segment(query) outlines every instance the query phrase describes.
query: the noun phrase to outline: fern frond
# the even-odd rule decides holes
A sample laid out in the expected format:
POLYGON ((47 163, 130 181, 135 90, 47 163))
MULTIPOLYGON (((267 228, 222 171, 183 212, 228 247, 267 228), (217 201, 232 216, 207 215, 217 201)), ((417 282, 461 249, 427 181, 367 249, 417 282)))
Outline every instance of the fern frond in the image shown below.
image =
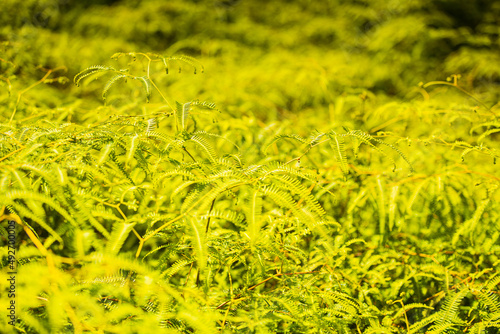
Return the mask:
POLYGON ((137 144, 139 136, 140 135, 136 134, 134 136, 130 138, 130 145, 128 148, 126 157, 125 162, 125 166, 129 166, 129 164, 134 155, 137 148, 137 144))
POLYGON ((202 64, 196 59, 192 57, 184 55, 179 55, 181 56, 174 56, 164 57, 162 58, 167 75, 168 73, 168 62, 171 61, 176 61, 183 62, 193 67, 194 68, 194 72, 196 75, 197 71, 197 68, 200 67, 202 73, 204 72, 204 68, 202 64))
POLYGON ((222 157, 218 157, 215 162, 217 166, 233 170, 239 168, 241 168, 241 163, 239 159, 233 159, 236 157, 233 155, 226 155, 222 157), (227 159, 230 157, 234 158, 231 160, 227 159))
POLYGON ((106 229, 95 217, 92 211, 88 208, 81 195, 83 193, 78 194, 74 187, 71 187, 71 191, 73 200, 78 213, 80 215, 85 219, 98 231, 107 239, 109 239, 110 235, 106 229))
POLYGON ((212 163, 215 163, 216 161, 217 156, 213 147, 207 140, 198 134, 193 134, 189 140, 195 143, 205 152, 209 159, 212 163))
POLYGON ((359 130, 352 130, 345 135, 357 138, 359 141, 368 145, 390 160, 394 166, 394 170, 396 168, 396 164, 393 158, 389 156, 380 148, 374 145, 372 141, 388 147, 392 149, 398 153, 409 166, 411 174, 415 172, 414 171, 413 166, 407 157, 403 153, 400 149, 393 145, 385 142, 376 138, 375 138, 368 134, 359 130))
POLYGON ((442 315, 438 312, 436 312, 425 318, 415 323, 414 323, 410 326, 410 330, 407 334, 412 334, 421 333, 421 329, 435 322, 442 315))
POLYGON ((387 146, 398 153, 398 154, 408 165, 410 169, 410 173, 412 173, 412 175, 415 171, 412 164, 408 158, 406 156, 400 149, 393 145, 385 142, 381 140, 374 138, 375 141, 383 145, 387 146))
POLYGON ((318 144, 321 140, 321 139, 327 135, 326 133, 320 132, 316 130, 315 130, 311 136, 309 138, 309 144, 310 146, 314 146, 318 144))
POLYGON ((500 128, 496 128, 494 129, 490 129, 481 134, 477 139, 477 142, 481 142, 482 141, 488 136, 492 135, 492 134, 500 132, 500 128))
MULTIPOLYGON (((202 186, 198 186, 191 190, 182 200, 182 204, 180 208, 180 212, 183 214, 189 213, 193 208, 196 205, 193 205, 197 200, 204 189, 202 186)), ((173 198, 171 194, 171 199, 173 202, 173 198)))
POLYGON ((216 104, 212 102, 202 101, 200 101, 196 100, 191 102, 191 107, 193 107, 195 106, 199 108, 218 111, 216 104))
POLYGON ((152 86, 151 81, 148 76, 143 76, 139 77, 134 77, 134 79, 141 81, 143 84, 146 92, 146 96, 147 102, 149 102, 151 94, 151 90, 152 86))
POLYGON ((345 180, 348 173, 349 173, 347 164, 347 160, 345 146, 345 141, 343 135, 338 135, 332 131, 327 134, 330 140, 329 142, 334 154, 335 159, 339 164, 343 175, 345 180))
POLYGON ((202 220, 192 217, 187 217, 183 220, 187 221, 188 233, 190 239, 196 256, 196 259, 200 272, 204 270, 207 264, 207 250, 206 235, 204 226, 202 220))
POLYGON ((417 308, 423 308, 433 310, 434 308, 424 304, 420 303, 409 303, 411 304, 406 304, 405 303, 404 308, 399 309, 397 313, 393 316, 394 319, 399 318, 405 313, 409 311, 410 310, 417 308))
POLYGON ((29 171, 29 176, 33 177, 38 174, 46 187, 45 194, 54 198, 59 202, 67 207, 67 199, 64 193, 64 182, 66 178, 63 171, 61 170, 59 166, 56 166, 57 173, 60 177, 55 177, 54 171, 48 166, 42 167, 34 166, 30 164, 24 164, 18 167, 21 170, 29 171))
POLYGON ((167 248, 171 246, 170 244, 164 244, 155 248, 143 256, 142 261, 143 263, 145 259, 145 258, 161 250, 162 249, 167 248))
POLYGON ((193 135, 199 135, 209 137, 219 138, 231 144, 237 149, 239 150, 240 149, 239 146, 232 141, 228 139, 224 136, 218 134, 205 131, 201 130, 194 132, 193 135))
POLYGON ((498 287, 498 286, 500 283, 500 274, 497 274, 489 279, 485 287, 486 291, 491 291, 498 287))
POLYGON ((360 312, 360 306, 358 302, 354 299, 348 295, 342 292, 338 291, 324 291, 317 293, 322 297, 327 300, 333 301, 337 304, 335 307, 340 310, 344 312, 348 315, 352 317, 356 315, 360 312))
POLYGON ((116 71, 113 67, 109 67, 100 65, 95 65, 90 67, 89 67, 78 73, 74 78, 74 82, 78 87, 79 85, 81 80, 92 75, 103 73, 111 71, 116 71))
POLYGON ((176 102, 176 116, 177 114, 178 123, 180 126, 180 130, 183 131, 186 129, 186 123, 189 116, 190 106, 191 106, 191 102, 189 102, 182 104, 178 102, 176 102))
POLYGON ((109 90, 118 80, 122 78, 125 78, 129 75, 123 74, 117 74, 107 81, 104 87, 102 92, 102 96, 103 100, 106 100, 107 94, 109 90))
POLYGON ((493 317, 496 315, 497 318, 500 317, 500 301, 497 295, 495 295, 492 291, 488 292, 484 292, 480 291, 478 294, 479 300, 479 302, 485 306, 486 307, 489 314, 489 317, 493 317))
POLYGON ((119 174, 131 184, 134 185, 134 181, 132 180, 127 172, 125 167, 118 159, 114 152, 110 152, 109 157, 112 159, 108 160, 108 164, 109 164, 114 167, 114 170, 119 173, 119 174))
POLYGON ((316 176, 312 172, 305 169, 298 169, 290 165, 283 164, 279 163, 271 163, 264 165, 261 169, 263 173, 260 178, 263 179, 269 174, 280 173, 287 175, 293 175, 302 179, 308 180, 309 181, 314 182, 316 176))
POLYGON ((426 330, 426 334, 436 334, 447 333, 452 332, 450 333, 456 332, 456 328, 454 324, 448 323, 443 323, 445 324, 440 324, 432 326, 427 332, 426 330))
POLYGON ((212 210, 207 214, 199 217, 203 219, 214 218, 226 220, 236 225, 240 225, 242 221, 243 221, 245 217, 239 213, 235 211, 229 210, 222 210, 224 211, 216 210, 212 210))
POLYGON ((220 195, 232 188, 238 186, 247 183, 241 180, 233 179, 229 179, 222 182, 211 189, 201 196, 193 205, 189 207, 188 212, 196 208, 196 213, 202 215, 206 213, 211 205, 213 200, 214 200, 220 195))
POLYGON ((270 198, 277 204, 281 207, 291 210, 295 216, 301 220, 305 224, 312 229, 314 224, 316 220, 305 212, 297 207, 297 204, 289 193, 281 190, 275 185, 271 184, 272 185, 261 187, 262 193, 270 198))
POLYGON ((144 136, 147 138, 151 138, 167 144, 173 141, 174 139, 174 138, 166 134, 156 131, 148 131, 144 133, 144 136))
POLYGON ((445 299, 442 307, 439 312, 441 316, 436 320, 436 329, 432 328, 432 330, 436 330, 441 328, 445 325, 461 325, 465 324, 465 321, 461 320, 458 314, 460 306, 463 300, 469 292, 469 288, 463 288, 458 292, 450 293, 445 299))
POLYGON ((226 170, 228 169, 224 170, 221 170, 208 176, 206 180, 208 182, 218 181, 221 179, 231 178, 245 180, 252 180, 245 174, 240 172, 240 171, 233 169, 226 170))
POLYGON ((248 225, 246 232, 250 239, 252 245, 256 243, 260 235, 260 230, 262 223, 261 224, 262 204, 262 196, 259 190, 254 190, 250 197, 246 214, 248 225))
POLYGON ((320 204, 315 197, 311 195, 309 189, 302 185, 297 179, 293 178, 288 175, 280 176, 282 175, 272 175, 271 178, 277 180, 284 185, 279 187, 288 190, 294 194, 300 195, 301 199, 305 201, 310 209, 311 209, 321 217, 327 214, 326 213, 320 204))
MULTIPOLYGON (((15 213, 21 217, 29 219, 36 223, 45 230, 58 241, 63 244, 63 239, 51 226, 47 224, 46 219, 42 219, 45 217, 40 217, 34 214, 33 214, 32 210, 28 209, 20 204, 14 202, 10 203, 7 201, 3 201, 0 203, 4 203, 12 208, 15 213)), ((25 221, 24 223, 33 231, 35 231, 25 221)))
POLYGON ((112 222, 116 221, 118 222, 123 220, 119 217, 114 214, 109 210, 102 206, 102 204, 97 206, 96 206, 91 210, 91 214, 95 217, 100 217, 104 219, 112 222))
POLYGON ((269 148, 270 147, 279 141, 285 139, 292 139, 298 141, 303 144, 309 144, 309 141, 301 136, 296 134, 278 134, 280 135, 276 135, 270 143, 266 145, 266 146, 263 151, 263 152, 267 152, 267 151, 269 148))
POLYGON ((469 147, 471 148, 467 148, 462 151, 460 158, 463 163, 465 160, 465 156, 471 152, 475 151, 478 149, 475 147, 469 147))
MULTIPOLYGON (((170 195, 170 201, 173 202, 175 197, 177 197, 179 193, 188 187, 192 185, 198 184, 200 182, 197 180, 189 180, 191 181, 186 181, 181 184, 175 188, 173 190, 171 194, 170 195)), ((199 189, 193 189, 192 192, 194 191, 198 192, 201 190, 201 186, 199 189)), ((184 199, 183 204, 184 205, 186 205, 186 199, 184 199)), ((194 193, 190 195, 192 197, 194 193)), ((181 211, 182 213, 182 209, 181 207, 181 211)))
POLYGON ((483 213, 490 201, 488 197, 480 203, 474 213, 473 217, 465 222, 461 226, 454 235, 452 239, 452 244, 455 245, 459 241, 460 237, 468 233, 471 233, 471 242, 473 242, 472 234, 474 230, 479 221, 482 217, 483 213))
MULTIPOLYGON (((158 176, 154 178, 154 184, 156 185, 160 185, 165 178, 169 178, 177 176, 182 176, 184 181, 185 180, 196 181, 190 184, 194 184, 196 182, 200 182, 200 181, 199 177, 188 170, 179 168, 174 168, 176 169, 171 169, 164 172, 158 173, 158 176)), ((174 191, 177 192, 178 194, 178 191, 174 191)))
POLYGON ((155 131, 158 126, 157 122, 157 118, 151 118, 147 120, 147 127, 145 131, 146 133, 150 133, 154 131, 155 131))
POLYGON ((77 228, 78 223, 74 220, 68 212, 55 201, 51 198, 47 196, 41 194, 26 190, 13 190, 8 192, 4 196, 0 197, 2 203, 16 203, 13 201, 17 199, 22 200, 32 200, 35 202, 42 203, 47 205, 56 211, 70 223, 77 228))
POLYGON ((130 223, 121 222, 113 224, 112 231, 110 235, 109 239, 106 245, 106 253, 112 255, 117 255, 120 250, 123 244, 128 237, 130 233, 135 225, 135 223, 130 223))
POLYGON ((474 134, 474 131, 475 133, 477 129, 484 127, 500 127, 500 122, 496 121, 490 121, 488 122, 482 122, 471 127, 469 131, 469 134, 474 134))
POLYGON ((166 277, 170 278, 180 271, 180 270, 188 265, 189 265, 194 261, 183 259, 177 261, 173 264, 166 270, 163 273, 162 271, 161 277, 166 277))

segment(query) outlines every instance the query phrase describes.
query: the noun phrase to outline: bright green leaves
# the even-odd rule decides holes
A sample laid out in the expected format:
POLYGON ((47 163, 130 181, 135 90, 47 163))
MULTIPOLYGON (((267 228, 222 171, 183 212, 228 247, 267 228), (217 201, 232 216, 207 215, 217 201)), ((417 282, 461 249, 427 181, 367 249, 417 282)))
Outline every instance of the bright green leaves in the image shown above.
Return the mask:
POLYGON ((101 65, 94 65, 83 70, 76 75, 75 75, 74 79, 74 83, 78 86, 79 86, 82 80, 87 78, 90 79, 95 79, 109 72, 117 72, 115 71, 117 70, 112 67, 105 66, 101 65))
POLYGON ((106 100, 107 94, 109 90, 118 80, 123 78, 127 78, 127 75, 125 74, 117 74, 107 81, 102 91, 102 96, 103 100, 106 100))
POLYGON ((206 157, 214 164, 217 157, 216 153, 213 147, 210 143, 203 135, 204 134, 200 134, 194 133, 189 140, 195 143, 202 152, 204 152, 206 157))
POLYGON ((471 244, 475 244, 475 240, 474 235, 476 231, 475 231, 478 227, 478 225, 482 218, 483 213, 487 206, 491 202, 489 198, 481 201, 475 211, 472 217, 461 224, 461 225, 457 230, 452 240, 452 244, 455 246, 461 238, 468 237, 471 244))
POLYGON ((125 166, 128 166, 133 158, 136 151, 139 140, 139 135, 137 134, 130 138, 130 144, 127 151, 125 162, 125 166))
POLYGON ((113 228, 105 249, 107 254, 114 255, 118 254, 123 244, 126 240, 135 225, 135 223, 118 222, 113 224, 113 228))
POLYGON ((127 80, 128 79, 140 81, 144 87, 146 94, 146 98, 148 103, 152 92, 152 83, 149 77, 145 76, 134 76, 129 74, 127 69, 116 70, 116 68, 99 65, 95 65, 97 66, 92 66, 84 70, 77 74, 74 78, 74 83, 78 86, 81 84, 82 80, 96 79, 108 73, 113 73, 114 75, 106 82, 102 91, 102 96, 103 100, 106 100, 109 90, 121 79, 127 80))
MULTIPOLYGON (((197 71, 202 67, 191 57, 167 57, 146 53, 115 54, 123 70, 102 66, 89 67, 75 76, 76 85, 104 76, 102 99, 118 96, 109 106, 73 116, 84 120, 84 125, 57 122, 48 118, 31 125, 4 125, 0 140, 0 182, 7 211, 21 215, 49 251, 60 256, 79 285, 68 285, 67 294, 74 300, 36 294, 30 298, 49 306, 29 305, 28 312, 36 324, 32 310, 43 310, 59 331, 72 327, 54 317, 69 312, 54 302, 90 300, 95 304, 90 314, 78 314, 79 320, 91 329, 127 331, 127 325, 139 324, 153 328, 170 326, 178 332, 201 331, 307 332, 311 328, 325 332, 389 332, 397 328, 413 333, 495 329, 499 307, 495 289, 499 282, 492 271, 498 264, 498 196, 494 194, 498 179, 494 170, 484 170, 480 159, 475 166, 459 165, 486 153, 494 159, 498 123, 456 111, 450 124, 465 121, 467 131, 457 134, 455 142, 444 142, 443 110, 409 102, 410 107, 392 108, 398 103, 376 106, 375 93, 349 94, 330 100, 331 123, 324 125, 325 107, 311 102, 316 114, 299 114, 268 124, 250 114, 252 103, 233 106, 243 114, 225 115, 214 123, 215 105, 205 102, 169 103, 169 94, 183 85, 170 84, 177 76, 160 77, 166 69, 189 65, 197 71), (404 161, 413 172, 410 161, 419 165, 419 175, 409 176, 396 167, 404 161), (389 108, 393 113, 412 111, 392 119, 381 119, 389 108), (373 130, 354 130, 340 126, 344 111, 350 127, 373 130), (422 125, 427 119, 433 121, 431 134, 422 125), (109 323, 108 316, 116 328, 91 326, 109 323), (478 144, 469 143, 476 133, 478 144), (122 57, 133 60, 125 66, 122 57)), ((46 259, 29 246, 26 260, 43 265, 46 259)), ((298 97, 275 96, 285 106, 298 97)), ((329 85, 326 73, 323 81, 325 92, 329 85)), ((258 101, 272 107, 275 101, 258 101)), ((191 94, 193 86, 181 93, 191 94)))
POLYGON ((215 104, 204 101, 202 102, 195 100, 182 104, 176 101, 176 107, 175 111, 176 117, 176 128, 180 131, 187 131, 188 124, 187 122, 191 117, 194 128, 196 129, 196 123, 194 119, 193 115, 201 115, 205 114, 208 115, 212 115, 214 111, 218 111, 215 104))
MULTIPOLYGON (((197 74, 198 70, 202 73, 204 72, 204 68, 202 64, 195 58, 185 55, 181 55, 179 56, 173 56, 165 57, 157 56, 162 59, 160 60, 162 61, 164 66, 165 72, 167 75, 169 72, 169 63, 175 62, 179 65, 181 64, 182 63, 189 65, 194 68, 194 74, 197 74)), ((179 74, 181 71, 181 67, 179 66, 179 70, 179 74)))
POLYGON ((140 81, 143 85, 146 93, 146 97, 148 103, 149 101, 151 96, 152 90, 152 83, 149 77, 143 76, 139 76, 141 77, 132 77, 132 79, 140 81))
POLYGON ((339 165, 343 175, 344 175, 344 179, 347 176, 348 172, 347 159, 346 154, 344 137, 338 135, 333 131, 328 133, 328 136, 330 139, 329 143, 334 155, 335 159, 339 165))
POLYGON ((374 137, 366 133, 359 130, 351 130, 344 135, 351 137, 355 139, 355 147, 354 151, 356 155, 359 150, 358 147, 362 142, 367 145, 379 153, 385 158, 389 159, 392 163, 394 167, 392 171, 396 171, 396 163, 394 159, 390 156, 381 148, 375 144, 383 145, 389 147, 399 155, 408 165, 411 173, 415 172, 411 163, 404 153, 396 146, 374 137))
POLYGON ((202 219, 195 217, 186 217, 184 220, 186 224, 186 230, 188 234, 194 253, 198 266, 198 267, 201 272, 204 271, 207 265, 207 257, 208 257, 206 236, 204 222, 202 219))
MULTIPOLYGON (((183 105, 177 104, 175 109, 161 90, 157 87, 152 78, 151 68, 152 64, 159 62, 163 63, 167 74, 168 74, 168 65, 170 62, 183 63, 193 67, 196 75, 198 67, 203 73, 203 66, 194 58, 187 56, 177 56, 165 57, 157 54, 149 53, 144 53, 133 52, 129 53, 116 53, 110 58, 117 60, 124 56, 132 58, 132 62, 128 64, 127 68, 118 70, 112 67, 101 65, 95 65, 87 68, 78 73, 74 78, 74 82, 78 87, 84 79, 96 79, 108 73, 115 74, 106 82, 102 91, 102 97, 105 101, 109 91, 120 79, 129 80, 127 79, 138 81, 142 84, 145 92, 147 102, 149 103, 153 88, 157 91, 167 106, 177 113, 176 123, 178 128, 180 123, 181 130, 185 130, 185 122, 189 112, 190 102, 183 105), (146 69, 146 75, 133 75, 134 69, 132 65, 139 57, 144 62, 146 69)), ((203 103, 196 102, 192 104, 211 109, 215 108, 212 104, 203 102, 203 103)), ((181 68, 179 65, 179 73, 181 68)))
POLYGON ((190 107, 191 103, 190 102, 182 104, 178 102, 176 102, 176 106, 177 118, 178 125, 181 131, 184 131, 186 128, 186 124, 189 114, 190 107))
POLYGON ((459 291, 455 292, 450 292, 448 296, 445 299, 442 307, 439 312, 440 316, 436 318, 433 325, 429 329, 429 333, 445 333, 451 331, 457 331, 461 328, 463 329, 467 325, 466 322, 461 319, 459 315, 459 308, 463 300, 469 292, 469 289, 465 287, 459 291))
POLYGON ((307 155, 310 156, 314 148, 326 142, 329 144, 335 162, 338 166, 345 181, 349 173, 349 166, 346 145, 351 145, 354 155, 354 159, 358 157, 361 144, 365 144, 372 149, 381 154, 383 158, 387 158, 393 165, 393 171, 396 171, 396 163, 394 159, 383 150, 380 146, 385 146, 389 147, 399 155, 408 165, 413 174, 413 167, 406 155, 396 146, 381 140, 359 130, 350 130, 344 126, 345 133, 338 133, 332 130, 326 133, 316 132, 307 140, 301 136, 294 134, 278 134, 266 147, 263 152, 267 152, 270 147, 274 145, 279 141, 286 139, 292 139, 302 144, 297 150, 303 153, 288 162, 295 161, 300 162, 301 158, 307 155))
POLYGON ((247 227, 246 234, 250 240, 251 244, 255 245, 258 240, 262 235, 261 233, 262 221, 262 193, 258 190, 254 190, 250 195, 249 201, 246 207, 246 215, 247 227))
POLYGON ((379 223, 379 232, 380 236, 385 236, 386 232, 386 213, 385 194, 384 187, 382 183, 381 177, 377 177, 377 197, 376 195, 378 207, 379 223))

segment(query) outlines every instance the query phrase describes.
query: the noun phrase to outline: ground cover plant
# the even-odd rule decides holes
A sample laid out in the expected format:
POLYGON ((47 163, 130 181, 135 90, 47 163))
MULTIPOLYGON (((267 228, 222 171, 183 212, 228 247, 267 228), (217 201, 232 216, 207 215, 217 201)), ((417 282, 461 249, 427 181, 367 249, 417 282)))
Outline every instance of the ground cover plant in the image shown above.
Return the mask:
POLYGON ((493 1, 339 1, 154 1, 7 1, 2 12, 0 68, 0 219, 2 268, 0 280, 1 333, 498 333, 500 326, 500 281, 499 134, 499 5, 493 1))

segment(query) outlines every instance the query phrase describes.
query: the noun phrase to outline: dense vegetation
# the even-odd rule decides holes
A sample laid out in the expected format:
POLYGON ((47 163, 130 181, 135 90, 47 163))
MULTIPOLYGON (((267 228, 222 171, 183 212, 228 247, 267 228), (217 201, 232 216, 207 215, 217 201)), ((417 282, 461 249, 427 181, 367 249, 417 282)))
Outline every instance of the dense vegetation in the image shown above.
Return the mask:
POLYGON ((346 1, 182 0, 91 0, 3 0, 0 20, 0 221, 2 268, 0 279, 1 310, 8 309, 10 301, 9 221, 16 221, 16 320, 13 326, 3 310, 0 325, 1 333, 473 333, 498 333, 500 326, 500 175, 497 161, 500 156, 500 2, 491 0, 346 1))

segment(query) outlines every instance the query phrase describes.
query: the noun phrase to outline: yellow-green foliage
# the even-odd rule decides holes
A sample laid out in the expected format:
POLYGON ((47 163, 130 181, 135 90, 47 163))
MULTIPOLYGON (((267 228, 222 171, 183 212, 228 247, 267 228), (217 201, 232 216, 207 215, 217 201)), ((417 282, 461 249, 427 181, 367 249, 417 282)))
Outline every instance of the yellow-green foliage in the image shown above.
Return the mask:
POLYGON ((500 76, 499 6, 497 1, 343 1, 244 1, 107 1, 7 0, 2 3, 0 35, 0 226, 2 269, 0 276, 0 333, 426 333, 497 333, 500 327, 500 201, 498 84, 500 76), (10 267, 7 223, 16 222, 16 323, 12 327, 7 316, 10 267))

